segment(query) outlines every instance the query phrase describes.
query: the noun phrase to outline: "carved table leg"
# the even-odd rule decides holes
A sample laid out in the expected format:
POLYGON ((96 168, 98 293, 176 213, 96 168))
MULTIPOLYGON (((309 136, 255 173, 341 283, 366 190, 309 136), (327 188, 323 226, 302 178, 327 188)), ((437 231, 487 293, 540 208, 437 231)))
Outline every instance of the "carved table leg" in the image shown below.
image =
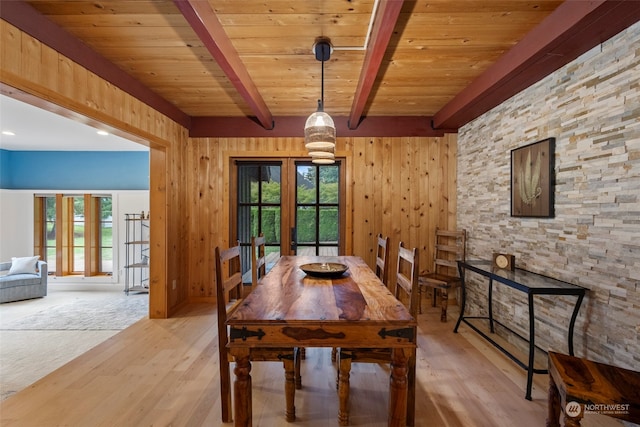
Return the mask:
POLYGON ((546 423, 546 427, 560 427, 559 420, 561 411, 560 402, 560 398, 558 389, 551 375, 549 377, 548 402, 548 413, 546 423))
POLYGON ((291 422, 295 421, 296 417, 295 412, 295 391, 296 387, 295 374, 295 361, 290 358, 282 358, 285 372, 285 398, 286 404, 285 417, 286 421, 291 422))
POLYGON ((338 386, 339 408, 338 419, 340 426, 347 426, 349 423, 349 396, 351 360, 351 355, 340 352, 338 359, 339 363, 338 386))
POLYGON ((251 367, 249 353, 249 348, 246 349, 239 349, 234 351, 234 355, 236 363, 234 370, 236 378, 234 384, 234 409, 235 427, 252 427, 252 391, 250 371, 251 367))
POLYGON ((407 377, 408 369, 408 360, 412 349, 392 348, 391 372, 390 383, 389 408, 389 416, 388 425, 391 427, 404 427, 406 423, 408 385, 407 377))

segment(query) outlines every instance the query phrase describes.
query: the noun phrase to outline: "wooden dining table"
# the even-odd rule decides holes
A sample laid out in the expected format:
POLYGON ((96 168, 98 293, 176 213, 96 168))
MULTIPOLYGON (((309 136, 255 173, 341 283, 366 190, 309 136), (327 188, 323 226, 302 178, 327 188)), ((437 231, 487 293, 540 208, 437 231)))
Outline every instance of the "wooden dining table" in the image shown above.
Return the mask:
POLYGON ((250 349, 256 347, 338 347, 361 348, 392 348, 389 389, 388 426, 407 426, 407 418, 413 419, 414 408, 406 409, 409 383, 415 386, 415 362, 417 321, 378 278, 362 258, 354 256, 322 257, 312 256, 283 256, 237 309, 229 315, 227 322, 230 332, 228 347, 236 362, 234 390, 234 413, 235 426, 252 426, 251 370, 250 349), (304 273, 302 265, 335 263, 342 264, 348 268, 346 272, 336 276, 317 277, 304 273))

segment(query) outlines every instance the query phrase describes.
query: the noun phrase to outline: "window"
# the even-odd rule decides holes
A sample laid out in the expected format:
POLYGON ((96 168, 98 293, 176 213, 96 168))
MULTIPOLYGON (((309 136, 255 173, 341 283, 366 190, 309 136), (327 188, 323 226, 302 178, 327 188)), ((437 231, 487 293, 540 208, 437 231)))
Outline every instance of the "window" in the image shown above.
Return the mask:
POLYGON ((34 202, 35 210, 34 239, 35 253, 48 263, 48 271, 56 276, 77 275, 91 276, 100 275, 111 275, 113 271, 112 206, 112 196, 87 194, 73 195, 55 194, 57 195, 36 195, 34 202))

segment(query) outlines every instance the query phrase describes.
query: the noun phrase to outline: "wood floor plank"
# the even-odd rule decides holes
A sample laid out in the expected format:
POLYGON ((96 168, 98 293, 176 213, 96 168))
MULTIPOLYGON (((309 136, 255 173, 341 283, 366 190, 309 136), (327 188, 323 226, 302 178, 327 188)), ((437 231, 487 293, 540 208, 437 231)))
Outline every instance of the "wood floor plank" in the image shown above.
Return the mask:
MULTIPOLYGON (((85 426, 221 426, 220 409, 215 305, 198 304, 186 307, 177 317, 170 319, 143 319, 28 387, 0 403, 0 426, 11 427, 64 425, 85 426)), ((534 375, 533 401, 524 400, 526 373, 463 325, 457 335, 452 332, 454 321, 439 322, 439 308, 425 308, 425 314, 420 315, 417 360, 417 397, 416 416, 417 426, 471 427, 525 425, 536 426, 545 424, 547 375, 534 375)), ((302 390, 296 390, 296 422, 290 425, 310 427, 337 426, 338 399, 335 380, 336 371, 330 360, 330 348, 309 348, 302 364, 302 390)), ((353 426, 385 426, 388 398, 389 367, 354 363, 351 375, 351 422, 353 426)), ((281 362, 252 364, 254 426, 270 427, 284 425, 284 375, 281 362)), ((583 427, 621 425, 596 417, 583 420, 583 427)), ((456 316, 453 306, 449 317, 456 316)))

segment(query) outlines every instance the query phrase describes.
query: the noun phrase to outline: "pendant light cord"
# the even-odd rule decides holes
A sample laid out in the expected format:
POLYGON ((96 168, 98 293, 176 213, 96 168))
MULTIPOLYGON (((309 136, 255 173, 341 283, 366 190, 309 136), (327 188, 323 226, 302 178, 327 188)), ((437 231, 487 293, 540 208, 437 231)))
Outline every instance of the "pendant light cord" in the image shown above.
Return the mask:
MULTIPOLYGON (((321 103, 319 112, 320 111, 324 111, 324 64, 324 60, 325 59, 321 60, 321 103)), ((321 47, 323 51, 322 56, 324 59, 324 53, 325 45, 322 45, 321 47)))

